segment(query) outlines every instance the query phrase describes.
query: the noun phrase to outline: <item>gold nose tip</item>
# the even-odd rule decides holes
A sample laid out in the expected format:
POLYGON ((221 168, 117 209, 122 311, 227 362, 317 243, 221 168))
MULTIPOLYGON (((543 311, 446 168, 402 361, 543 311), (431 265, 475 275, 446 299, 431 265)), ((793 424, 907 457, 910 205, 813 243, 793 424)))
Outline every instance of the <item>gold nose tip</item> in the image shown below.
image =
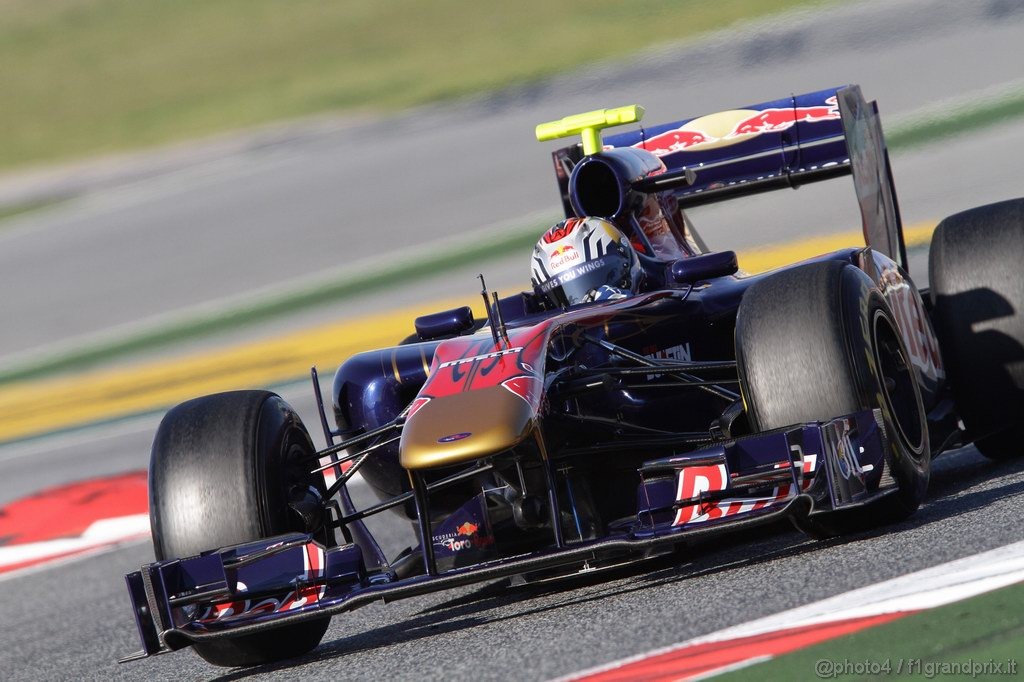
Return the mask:
POLYGON ((534 411, 526 401, 501 385, 463 392, 431 400, 412 416, 404 427, 400 442, 400 462, 406 469, 425 469, 462 463, 493 455, 516 446, 526 438, 532 430, 536 417, 534 411))

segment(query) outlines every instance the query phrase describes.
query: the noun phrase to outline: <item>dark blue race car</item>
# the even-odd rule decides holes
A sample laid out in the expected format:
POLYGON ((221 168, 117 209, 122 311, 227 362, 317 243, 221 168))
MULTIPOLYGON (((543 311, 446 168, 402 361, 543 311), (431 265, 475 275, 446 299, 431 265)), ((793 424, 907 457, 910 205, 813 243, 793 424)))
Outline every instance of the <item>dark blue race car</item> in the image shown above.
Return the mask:
POLYGON ((154 441, 150 471, 151 521, 157 561, 126 577, 144 650, 129 659, 190 647, 216 665, 251 665, 302 654, 317 646, 332 615, 364 605, 496 578, 550 578, 680 550, 701 538, 786 518, 815 537, 834 536, 904 519, 923 502, 933 455, 969 441, 990 458, 1017 455, 1024 402, 1024 199, 983 206, 944 219, 931 240, 930 291, 919 291, 907 274, 907 257, 892 174, 876 108, 853 85, 602 137, 601 129, 639 121, 644 111, 636 106, 581 114, 537 127, 541 140, 579 134, 583 140, 553 153, 566 219, 544 234, 533 253, 533 290, 502 298, 485 293, 486 320, 475 320, 469 306, 418 318, 413 335, 397 346, 350 357, 333 378, 333 427, 313 375, 327 448, 317 452, 297 414, 272 392, 246 391, 199 397, 167 412, 154 441), (740 272, 734 252, 709 250, 683 212, 688 207, 852 174, 866 242, 753 277, 740 272), (386 511, 412 520, 416 538, 407 551, 387 557, 363 521, 386 511), (358 472, 380 501, 357 509, 346 487, 358 472))

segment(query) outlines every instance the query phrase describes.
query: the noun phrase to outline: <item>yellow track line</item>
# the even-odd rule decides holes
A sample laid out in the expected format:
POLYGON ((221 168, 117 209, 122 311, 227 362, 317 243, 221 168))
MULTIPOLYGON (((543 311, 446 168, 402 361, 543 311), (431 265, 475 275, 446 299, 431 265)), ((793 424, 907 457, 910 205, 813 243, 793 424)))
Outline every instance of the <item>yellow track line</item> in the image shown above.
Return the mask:
MULTIPOLYGON (((849 231, 804 239, 784 244, 763 246, 749 251, 738 253, 739 265, 749 273, 759 273, 810 257, 863 243, 863 234, 859 231, 849 231)), ((936 223, 922 223, 904 227, 904 237, 908 248, 928 244, 936 223)))
MULTIPOLYGON (((40 381, 15 383, 0 387, 0 442, 12 440, 132 414, 162 409, 196 396, 233 389, 262 387, 294 380, 306 374, 312 364, 330 370, 355 353, 392 345, 413 332, 412 320, 417 316, 466 304, 465 298, 430 303, 288 333, 262 341, 129 367, 109 369, 40 381)), ((746 271, 756 273, 861 242, 860 232, 847 232, 739 253, 739 262, 746 271)), ((908 246, 926 243, 935 225, 910 226, 905 230, 908 246)))

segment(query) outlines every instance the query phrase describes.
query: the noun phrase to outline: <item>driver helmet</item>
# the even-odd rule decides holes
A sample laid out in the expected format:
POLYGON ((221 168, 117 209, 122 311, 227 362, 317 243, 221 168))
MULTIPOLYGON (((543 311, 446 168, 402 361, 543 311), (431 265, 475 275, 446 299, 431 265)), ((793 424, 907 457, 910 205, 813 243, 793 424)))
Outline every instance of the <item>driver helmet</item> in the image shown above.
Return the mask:
POLYGON ((637 255, 626 236, 606 219, 593 217, 567 219, 553 226, 538 240, 532 255, 531 279, 535 292, 547 303, 563 308, 583 303, 627 297, 637 292, 642 279, 642 272, 637 255))

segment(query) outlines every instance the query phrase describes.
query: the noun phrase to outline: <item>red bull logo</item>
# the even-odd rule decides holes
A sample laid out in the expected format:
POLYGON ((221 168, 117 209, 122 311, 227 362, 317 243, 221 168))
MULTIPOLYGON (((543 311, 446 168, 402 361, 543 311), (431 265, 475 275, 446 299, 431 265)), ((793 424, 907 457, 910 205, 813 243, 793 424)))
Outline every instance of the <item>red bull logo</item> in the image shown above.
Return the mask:
POLYGON ((549 267, 553 270, 558 270, 563 268, 569 264, 577 261, 581 258, 579 252, 571 245, 565 245, 552 251, 549 261, 549 267))
POLYGON ((480 525, 467 521, 455 528, 455 532, 449 532, 442 536, 433 536, 434 544, 440 546, 444 550, 455 553, 474 549, 479 550, 489 547, 495 543, 493 536, 480 533, 480 525))
POLYGON ((643 148, 659 157, 672 153, 716 142, 719 138, 713 136, 706 132, 681 128, 668 131, 634 145, 636 147, 643 148))
POLYGON ((836 97, 832 96, 819 105, 803 107, 769 108, 761 110, 750 109, 722 111, 692 120, 677 129, 666 131, 632 146, 646 150, 659 157, 678 152, 700 151, 737 144, 757 135, 781 132, 801 122, 815 122, 840 119, 836 97))
POLYGON ((824 105, 807 107, 773 108, 765 109, 745 119, 739 121, 727 137, 734 138, 742 136, 781 132, 800 122, 815 122, 827 120, 836 120, 840 118, 836 96, 827 99, 824 105))

